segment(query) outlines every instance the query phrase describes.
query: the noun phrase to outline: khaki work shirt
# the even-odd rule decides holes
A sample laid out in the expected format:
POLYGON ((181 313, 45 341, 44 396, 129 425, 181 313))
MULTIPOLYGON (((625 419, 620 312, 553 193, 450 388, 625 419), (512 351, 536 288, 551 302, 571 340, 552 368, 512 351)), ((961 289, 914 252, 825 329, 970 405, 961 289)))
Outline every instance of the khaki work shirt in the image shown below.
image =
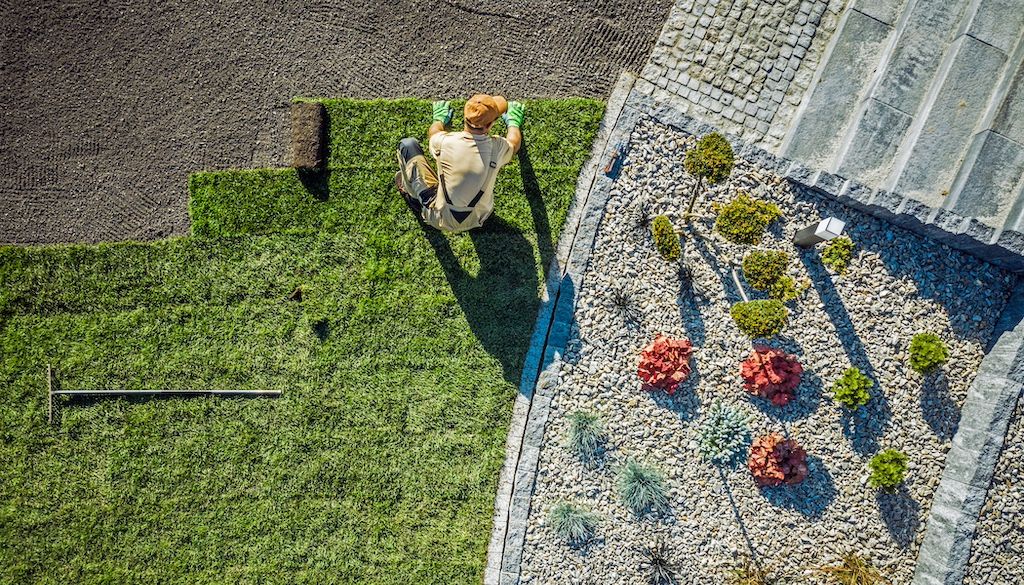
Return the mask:
POLYGON ((437 164, 440 185, 434 201, 423 212, 423 219, 434 227, 455 232, 463 231, 481 226, 493 211, 494 203, 493 191, 499 169, 511 161, 513 154, 512 146, 505 137, 477 135, 463 132, 439 132, 430 138, 429 149, 437 164))

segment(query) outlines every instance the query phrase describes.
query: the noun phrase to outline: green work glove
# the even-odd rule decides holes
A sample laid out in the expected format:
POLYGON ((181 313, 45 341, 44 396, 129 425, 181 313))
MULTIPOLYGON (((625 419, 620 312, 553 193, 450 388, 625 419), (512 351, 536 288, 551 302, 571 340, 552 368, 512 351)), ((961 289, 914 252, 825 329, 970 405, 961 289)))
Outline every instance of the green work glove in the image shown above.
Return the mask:
POLYGON ((525 105, 517 101, 508 102, 508 108, 506 113, 501 116, 507 127, 511 128, 512 127, 519 128, 522 124, 525 117, 525 105))
POLYGON ((454 113, 448 101, 435 101, 432 105, 432 122, 442 122, 446 127, 449 126, 454 113))

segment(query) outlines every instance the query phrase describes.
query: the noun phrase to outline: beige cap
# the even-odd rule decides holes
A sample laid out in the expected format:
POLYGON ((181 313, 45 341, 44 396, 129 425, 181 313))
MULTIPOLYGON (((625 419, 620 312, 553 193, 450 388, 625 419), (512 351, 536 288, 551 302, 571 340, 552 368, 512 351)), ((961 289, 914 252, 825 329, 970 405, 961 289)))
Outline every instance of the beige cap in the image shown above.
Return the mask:
POLYGON ((476 94, 467 101, 464 108, 464 119, 466 123, 475 128, 482 128, 486 127, 507 111, 508 103, 504 97, 500 96, 492 96, 485 94, 476 94))

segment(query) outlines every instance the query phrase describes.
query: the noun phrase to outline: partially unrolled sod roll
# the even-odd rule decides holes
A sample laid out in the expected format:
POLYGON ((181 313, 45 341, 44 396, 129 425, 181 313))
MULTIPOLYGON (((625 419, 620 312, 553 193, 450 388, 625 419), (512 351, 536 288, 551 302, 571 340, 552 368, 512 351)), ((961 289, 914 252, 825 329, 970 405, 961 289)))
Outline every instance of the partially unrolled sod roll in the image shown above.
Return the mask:
POLYGON ((327 120, 326 111, 323 104, 304 102, 291 104, 291 139, 292 167, 303 169, 323 169, 326 163, 326 132, 327 120))

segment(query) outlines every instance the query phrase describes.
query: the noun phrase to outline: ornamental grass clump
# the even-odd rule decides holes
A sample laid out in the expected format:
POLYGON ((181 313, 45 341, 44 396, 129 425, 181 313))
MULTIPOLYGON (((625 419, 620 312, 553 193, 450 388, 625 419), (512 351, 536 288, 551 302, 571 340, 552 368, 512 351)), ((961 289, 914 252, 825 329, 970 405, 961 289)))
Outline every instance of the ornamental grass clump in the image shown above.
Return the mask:
POLYGON ((700 454, 703 459, 717 466, 732 466, 739 462, 745 449, 750 440, 750 434, 748 426, 749 416, 734 408, 716 402, 712 407, 698 433, 700 454))
POLYGON ((576 455, 586 466, 591 467, 597 462, 602 444, 606 438, 602 423, 597 415, 588 411, 577 410, 568 416, 570 426, 567 437, 567 445, 570 451, 576 455))
POLYGON ((825 266, 838 274, 844 274, 846 271, 852 259, 852 253, 855 245, 849 237, 843 236, 831 240, 823 249, 821 255, 822 262, 825 266))
POLYGON ((647 575, 647 582, 652 585, 675 585, 679 569, 678 564, 669 557, 669 548, 662 539, 658 539, 654 545, 639 549, 644 558, 640 565, 641 573, 647 575))
POLYGON ((770 337, 782 331, 788 317, 788 311, 781 301, 774 299, 739 302, 731 307, 730 313, 740 331, 749 337, 754 338, 770 337))
POLYGON ((723 237, 733 243, 753 245, 759 242, 764 232, 772 222, 783 215, 776 205, 751 198, 748 194, 741 193, 731 202, 719 208, 714 227, 723 237))
POLYGON ((934 370, 948 359, 949 355, 948 349, 943 341, 935 333, 920 333, 913 336, 910 346, 910 365, 916 371, 923 374, 929 373, 934 370))
POLYGON ((651 227, 653 240, 656 248, 663 259, 668 262, 674 262, 679 260, 681 256, 681 247, 679 235, 675 231, 669 218, 663 215, 658 215, 652 222, 651 227))
POLYGON ((638 516, 648 510, 658 511, 667 508, 668 500, 666 487, 664 478, 660 472, 653 468, 642 465, 634 460, 629 459, 620 472, 618 480, 618 491, 623 504, 638 516))
POLYGON ((564 502, 554 506, 549 515, 550 524, 560 539, 570 545, 578 545, 584 543, 592 537, 599 523, 597 515, 576 506, 564 502))
POLYGON ((749 394, 767 399, 775 406, 785 406, 795 397, 796 389, 800 383, 803 369, 796 356, 775 348, 762 345, 755 345, 751 355, 741 363, 740 374, 744 382, 744 388, 749 394))
POLYGON ((815 570, 830 581, 843 585, 886 585, 890 582, 881 575, 877 569, 873 567, 868 559, 854 553, 846 553, 839 565, 827 567, 821 567, 815 570))
POLYGON ((773 298, 786 302, 798 298, 794 279, 785 273, 789 262, 789 256, 786 252, 773 250, 764 251, 755 250, 745 256, 742 263, 744 277, 753 289, 768 293, 773 298))
POLYGON ((786 439, 776 432, 756 438, 753 442, 748 460, 748 467, 751 472, 758 487, 765 487, 783 485, 795 485, 801 483, 808 476, 808 468, 806 462, 806 451, 793 439, 786 439))
POLYGON ((903 483, 907 469, 908 457, 903 453, 894 449, 886 449, 872 457, 868 464, 870 475, 868 480, 870 487, 892 491, 903 483))
POLYGON ((852 367, 844 371, 843 375, 834 383, 832 390, 836 401, 850 410, 854 410, 867 404, 870 399, 870 391, 874 385, 873 381, 856 367, 852 367))
POLYGON ((642 350, 638 367, 638 374, 646 390, 659 389, 663 390, 671 396, 688 377, 691 371, 691 367, 689 363, 693 353, 693 345, 688 339, 674 339, 659 333, 652 342, 642 350))

